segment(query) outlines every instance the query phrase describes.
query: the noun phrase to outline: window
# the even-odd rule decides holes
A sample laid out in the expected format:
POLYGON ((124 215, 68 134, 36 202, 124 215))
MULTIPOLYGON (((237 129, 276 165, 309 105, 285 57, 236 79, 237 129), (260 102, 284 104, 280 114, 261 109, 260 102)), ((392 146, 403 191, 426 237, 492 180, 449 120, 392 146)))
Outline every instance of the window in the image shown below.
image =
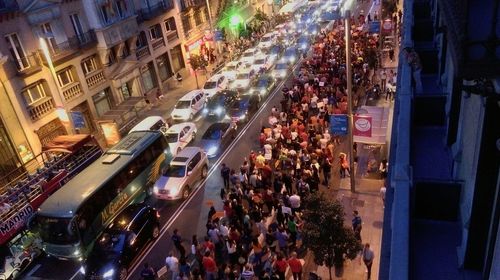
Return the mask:
POLYGON ((165 27, 167 31, 176 31, 177 29, 174 17, 172 17, 168 18, 165 22, 165 27))
POLYGON ((29 62, 27 58, 20 40, 17 34, 13 33, 6 36, 5 35, 5 39, 9 48, 9 50, 19 70, 20 69, 24 69, 30 67, 29 62))
POLYGON ((44 82, 40 81, 30 86, 22 92, 22 93, 27 105, 31 105, 47 96, 45 91, 44 82))
POLYGON ((93 55, 82 60, 81 65, 83 71, 85 75, 87 75, 98 69, 95 55, 93 55))
POLYGON ((57 50, 57 43, 55 39, 53 31, 51 26, 50 23, 47 22, 40 25, 41 30, 44 35, 44 39, 48 47, 53 51, 57 50))
POLYGON ((157 24, 149 28, 150 36, 151 40, 155 40, 163 38, 161 28, 160 24, 157 24))
POLYGON ((161 81, 164 81, 169 78, 173 76, 173 72, 172 71, 170 61, 168 55, 168 53, 165 53, 157 58, 157 63, 159 74, 161 81))
POLYGON ((63 87, 73 82, 74 82, 73 75, 70 67, 67 68, 57 73, 58 82, 60 87, 63 87))
POLYGON ((107 65, 109 66, 115 63, 117 60, 116 52, 115 47, 112 47, 109 52, 108 57, 108 61, 107 65))
POLYGON ((208 22, 210 22, 210 15, 207 7, 205 7, 204 10, 205 21, 208 22))
POLYGON ((83 33, 83 28, 79 18, 79 15, 75 13, 70 15, 70 19, 76 35, 79 37, 81 37, 82 36, 84 32, 83 33))
POLYGON ((116 0, 116 5, 118 12, 119 16, 122 18, 126 17, 127 15, 127 5, 126 0, 118 0, 117 2, 116 0))
POLYGON ((143 67, 143 71, 141 74, 143 82, 144 87, 146 92, 152 90, 155 86, 156 88, 156 82, 154 68, 154 67, 151 61, 150 63, 147 64, 147 66, 143 67))
MULTIPOLYGON (((101 6, 101 12, 103 23, 106 24, 110 22, 114 16, 114 13, 112 5, 108 4, 105 4, 101 6)), ((107 0, 109 1, 111 0, 107 0)))
POLYGON ((188 171, 192 171, 194 169, 201 159, 201 154, 199 153, 197 153, 190 162, 188 166, 188 171))
POLYGON ((148 42, 147 41, 146 33, 143 31, 141 31, 137 37, 136 44, 137 49, 139 49, 143 47, 147 46, 148 42))
POLYGON ((198 26, 202 24, 203 22, 201 12, 202 14, 201 10, 196 10, 198 11, 195 11, 194 15, 195 25, 198 26))
POLYGON ((185 33, 188 33, 191 29, 190 17, 186 16, 182 18, 182 22, 183 28, 185 33))

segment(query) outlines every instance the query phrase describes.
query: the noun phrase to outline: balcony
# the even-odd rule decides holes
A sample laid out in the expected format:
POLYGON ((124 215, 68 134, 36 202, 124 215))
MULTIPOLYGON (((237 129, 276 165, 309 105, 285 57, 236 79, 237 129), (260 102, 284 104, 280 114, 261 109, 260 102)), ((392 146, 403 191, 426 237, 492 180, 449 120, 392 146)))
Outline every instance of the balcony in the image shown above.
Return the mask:
POLYGON ((152 44, 153 50, 155 50, 163 46, 165 46, 165 42, 164 38, 159 38, 157 39, 153 41, 152 40, 152 44))
POLYGON ((39 55, 36 51, 33 53, 28 55, 20 59, 14 60, 17 70, 19 75, 23 76, 32 74, 41 70, 41 63, 39 55))
POLYGON ((139 32, 138 24, 136 19, 136 15, 133 15, 126 18, 121 18, 102 28, 95 30, 98 42, 98 48, 109 49, 118 44, 128 39, 136 36, 139 32))
POLYGON ((52 97, 48 97, 42 98, 42 99, 34 104, 27 107, 28 111, 29 114, 32 121, 36 121, 47 115, 55 110, 55 106, 52 97))
POLYGON ((78 96, 83 93, 79 82, 74 82, 69 85, 65 86, 62 90, 62 91, 65 101, 69 101, 74 98, 78 96))
POLYGON ((105 77, 102 69, 100 69, 90 74, 86 77, 86 81, 89 88, 90 89, 91 89, 104 82, 105 81, 105 77))
POLYGON ((207 31, 210 27, 208 23, 206 22, 189 30, 186 32, 185 33, 185 39, 188 40, 192 40, 190 39, 201 37, 205 32, 206 29, 207 31))
POLYGON ((205 0, 180 0, 180 8, 181 12, 184 12, 189 10, 190 9, 201 6, 206 4, 205 0))
POLYGON ((0 2, 0 14, 12 12, 18 11, 19 9, 17 2, 18 1, 12 0, 3 0, 1 1, 0 2))
POLYGON ((177 30, 171 30, 173 31, 169 31, 169 34, 168 32, 166 36, 167 42, 169 42, 170 43, 175 41, 179 39, 179 35, 177 30))
MULTIPOLYGON (((71 37, 66 41, 58 44, 54 46, 49 46, 49 51, 51 58, 52 62, 56 65, 64 61, 63 59, 66 58, 66 60, 75 55, 81 50, 94 46, 96 42, 96 36, 95 31, 91 30, 85 33, 71 37)), ((43 64, 48 64, 45 60, 43 64)))
MULTIPOLYGON (((153 5, 143 8, 138 11, 137 21, 139 24, 145 21, 147 21, 153 19, 174 8, 174 2, 171 0, 163 0, 153 5)), ((148 2, 147 0, 145 1, 148 2)))
POLYGON ((136 54, 137 60, 139 60, 145 57, 150 55, 150 51, 148 46, 142 46, 136 50, 136 54))

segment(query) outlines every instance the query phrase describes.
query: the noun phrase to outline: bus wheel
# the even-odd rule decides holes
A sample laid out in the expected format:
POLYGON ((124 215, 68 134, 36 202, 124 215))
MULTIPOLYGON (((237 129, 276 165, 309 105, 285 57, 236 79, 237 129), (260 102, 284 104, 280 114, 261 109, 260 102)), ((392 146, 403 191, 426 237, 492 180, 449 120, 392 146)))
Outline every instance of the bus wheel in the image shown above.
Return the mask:
POLYGON ((206 178, 208 173, 208 169, 206 165, 204 166, 203 167, 202 172, 201 176, 202 174, 202 178, 206 178))
POLYGON ((121 267, 119 271, 119 279, 122 280, 126 280, 128 275, 128 272, 126 267, 121 267))
POLYGON ((182 199, 186 199, 188 198, 190 194, 190 190, 189 186, 187 186, 183 189, 182 194, 182 199))
POLYGON ((155 225, 152 232, 152 239, 157 239, 159 237, 160 233, 160 229, 158 225, 155 225))

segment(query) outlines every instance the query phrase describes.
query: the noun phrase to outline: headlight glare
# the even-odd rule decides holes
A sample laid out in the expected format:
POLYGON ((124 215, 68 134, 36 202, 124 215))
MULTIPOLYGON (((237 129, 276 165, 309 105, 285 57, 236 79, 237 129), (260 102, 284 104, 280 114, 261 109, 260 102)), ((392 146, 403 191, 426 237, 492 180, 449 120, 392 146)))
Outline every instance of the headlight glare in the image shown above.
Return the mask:
POLYGON ((111 278, 114 274, 115 270, 114 272, 114 269, 110 269, 103 274, 103 278, 111 278))

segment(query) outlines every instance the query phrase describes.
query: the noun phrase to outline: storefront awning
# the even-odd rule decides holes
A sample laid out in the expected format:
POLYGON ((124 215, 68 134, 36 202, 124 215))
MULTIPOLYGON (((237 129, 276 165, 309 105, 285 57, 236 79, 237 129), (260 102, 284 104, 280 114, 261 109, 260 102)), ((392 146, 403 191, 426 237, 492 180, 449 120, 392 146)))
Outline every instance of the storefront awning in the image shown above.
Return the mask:
POLYGON ((357 110, 356 114, 364 115, 371 117, 371 137, 353 135, 354 142, 369 144, 376 144, 381 145, 386 144, 386 140, 390 108, 386 107, 370 106, 363 106, 357 110))

